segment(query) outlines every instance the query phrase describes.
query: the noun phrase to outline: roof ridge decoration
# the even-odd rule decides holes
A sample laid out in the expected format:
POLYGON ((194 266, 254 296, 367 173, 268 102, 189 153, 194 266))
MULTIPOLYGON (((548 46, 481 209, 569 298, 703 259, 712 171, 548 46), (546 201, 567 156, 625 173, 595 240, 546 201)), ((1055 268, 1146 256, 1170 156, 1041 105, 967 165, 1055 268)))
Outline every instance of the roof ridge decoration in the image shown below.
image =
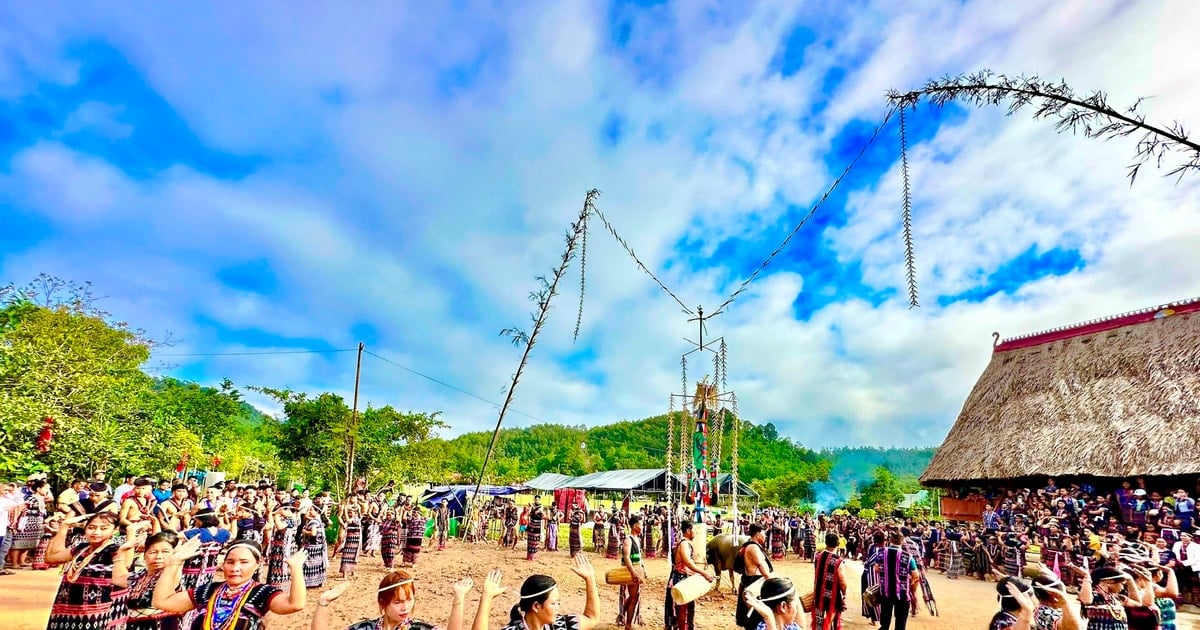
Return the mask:
POLYGON ((1026 348, 1052 342, 1148 322, 1179 314, 1200 311, 1200 297, 1158 305, 1101 318, 1092 319, 1081 322, 1008 338, 1000 339, 998 333, 994 334, 994 353, 1026 348))

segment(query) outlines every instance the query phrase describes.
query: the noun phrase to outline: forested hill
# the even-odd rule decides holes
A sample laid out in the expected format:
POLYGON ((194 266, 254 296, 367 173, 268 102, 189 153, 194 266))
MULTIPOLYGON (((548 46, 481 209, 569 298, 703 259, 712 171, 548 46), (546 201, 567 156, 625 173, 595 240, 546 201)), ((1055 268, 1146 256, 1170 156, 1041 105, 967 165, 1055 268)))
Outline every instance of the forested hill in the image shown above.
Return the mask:
MULTIPOLYGON (((666 466, 667 417, 663 415, 634 421, 625 421, 589 428, 579 426, 543 425, 502 430, 498 439, 495 466, 489 465, 489 481, 505 483, 525 481, 543 472, 579 475, 597 471, 627 468, 656 468, 666 466)), ((773 423, 755 424, 742 420, 739 441, 739 477, 769 498, 811 495, 813 487, 836 488, 839 495, 848 496, 859 486, 870 480, 877 465, 887 467, 899 478, 914 478, 922 472, 932 456, 934 449, 844 448, 816 452, 779 435, 773 423)), ((454 471, 456 478, 443 481, 471 479, 480 466, 491 436, 490 432, 475 432, 442 441, 429 450, 445 454, 444 470, 454 471)), ((720 470, 729 471, 732 464, 732 432, 723 431, 720 470)), ((710 436, 710 452, 716 451, 715 436, 710 436)))

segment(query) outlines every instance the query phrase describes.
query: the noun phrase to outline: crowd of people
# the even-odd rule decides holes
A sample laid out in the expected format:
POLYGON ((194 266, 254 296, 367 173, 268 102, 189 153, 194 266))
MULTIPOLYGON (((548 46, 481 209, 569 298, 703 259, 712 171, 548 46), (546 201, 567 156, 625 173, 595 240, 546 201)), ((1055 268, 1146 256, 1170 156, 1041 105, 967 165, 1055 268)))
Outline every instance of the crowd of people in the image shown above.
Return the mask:
MULTIPOLYGON (((361 555, 379 556, 387 572, 378 591, 379 618, 352 629, 434 626, 413 619, 414 571, 424 547, 445 548, 454 515, 445 501, 428 510, 390 485, 369 493, 364 480, 339 503, 326 494, 279 490, 265 480, 256 484, 218 483, 205 488, 197 478, 157 480, 125 476, 114 489, 99 470, 88 480, 78 479, 55 495, 43 474, 30 475, 24 484, 0 483, 0 575, 13 575, 13 569, 45 570, 60 565, 63 576, 52 607, 49 628, 56 630, 183 629, 255 630, 266 613, 292 614, 304 609, 307 590, 325 587, 335 560, 337 585, 320 593, 312 629, 328 627, 328 607, 346 590, 361 555)), ((804 627, 836 630, 847 607, 846 560, 863 562, 859 585, 863 617, 884 630, 903 630, 910 616, 938 613, 928 573, 996 581, 1000 608, 990 626, 999 630, 1012 627, 1173 630, 1176 600, 1196 589, 1200 547, 1194 542, 1195 504, 1185 489, 1155 490, 1137 478, 1108 493, 1077 483, 1058 487, 1052 479, 1042 488, 982 491, 962 495, 983 505, 978 522, 951 523, 893 518, 870 520, 842 513, 813 515, 778 509, 753 510, 729 524, 718 511, 705 514, 710 536, 733 529, 749 537, 737 550, 732 570, 740 574, 735 623, 746 630, 783 630, 804 627), (790 580, 776 573, 773 562, 790 555, 813 564, 814 591, 800 594, 790 580)), ((507 498, 496 498, 466 522, 468 539, 516 549, 521 541, 528 561, 543 551, 559 551, 559 524, 567 524, 566 552, 588 590, 588 603, 581 615, 561 615, 554 579, 536 574, 526 580, 508 628, 589 628, 597 623, 594 571, 584 555, 584 528, 591 523, 591 551, 617 561, 627 577, 619 582, 617 625, 628 629, 641 624, 646 558, 669 557, 670 572, 662 601, 666 630, 693 630, 696 603, 674 601, 670 590, 696 575, 711 583, 717 576, 697 558, 691 514, 662 504, 632 508, 630 500, 591 512, 574 505, 544 505, 540 495, 524 508, 507 498)), ((491 600, 504 592, 498 570, 484 580, 473 630, 485 629, 491 600)), ((461 629, 466 596, 475 585, 468 579, 453 584, 454 600, 447 628, 461 629)))

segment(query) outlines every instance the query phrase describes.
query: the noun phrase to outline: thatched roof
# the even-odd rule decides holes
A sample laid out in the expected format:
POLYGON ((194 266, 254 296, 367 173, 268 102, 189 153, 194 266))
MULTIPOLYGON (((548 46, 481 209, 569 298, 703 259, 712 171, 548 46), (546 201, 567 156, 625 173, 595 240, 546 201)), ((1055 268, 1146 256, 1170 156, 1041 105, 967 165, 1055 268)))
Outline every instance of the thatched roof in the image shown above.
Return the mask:
POLYGON ((1195 456, 1195 445, 1200 443, 1200 298, 1012 339, 996 344, 991 361, 966 400, 959 417, 920 480, 928 485, 957 485, 972 481, 1000 480, 1043 475, 1113 477, 1200 474, 1200 459, 1195 456))

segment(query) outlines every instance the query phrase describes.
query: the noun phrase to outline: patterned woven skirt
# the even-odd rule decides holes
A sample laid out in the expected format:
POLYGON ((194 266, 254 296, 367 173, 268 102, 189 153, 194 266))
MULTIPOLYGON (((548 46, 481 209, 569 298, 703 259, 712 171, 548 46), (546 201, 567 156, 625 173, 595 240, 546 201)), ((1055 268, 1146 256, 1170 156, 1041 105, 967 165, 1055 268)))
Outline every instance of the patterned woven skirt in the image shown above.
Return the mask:
POLYGON ((12 544, 11 549, 16 550, 32 550, 37 547, 44 533, 44 517, 39 513, 27 513, 24 517, 24 524, 20 529, 15 532, 12 544))
POLYGON ((620 550, 619 548, 618 527, 615 525, 610 525, 608 529, 607 544, 605 551, 606 558, 615 559, 619 557, 620 550))
POLYGON ((416 564, 424 541, 423 532, 413 524, 409 525, 409 535, 406 539, 402 557, 404 564, 412 566, 416 564))
POLYGON ((344 574, 347 574, 355 571, 361 543, 361 527, 357 525, 352 526, 348 526, 346 530, 346 536, 341 550, 339 571, 344 574))
POLYGON ((527 560, 534 560, 541 545, 542 525, 540 521, 537 524, 530 524, 527 529, 526 533, 527 541, 527 560))
POLYGON ((267 556, 268 562, 267 583, 276 586, 287 587, 291 581, 291 574, 286 562, 288 557, 294 552, 291 533, 289 530, 281 530, 285 532, 283 536, 273 536, 267 556))
POLYGON ((604 547, 605 531, 604 525, 599 524, 593 524, 592 534, 593 550, 596 553, 601 553, 604 547))
POLYGON ((581 553, 583 547, 582 543, 581 526, 577 523, 571 525, 569 535, 569 554, 573 557, 581 553))
POLYGON ((559 529, 557 521, 550 521, 547 526, 546 537, 546 550, 551 551, 558 551, 558 529, 559 529))
POLYGON ((306 587, 311 588, 319 588, 326 582, 329 562, 328 553, 328 546, 322 538, 315 538, 305 545, 307 557, 303 566, 303 574, 306 587))
POLYGON ((47 549, 54 534, 47 531, 43 535, 39 543, 35 549, 32 560, 32 568, 35 570, 46 570, 50 568, 45 559, 47 549))
POLYGON ((380 552, 385 568, 393 568, 394 560, 398 553, 400 548, 400 533, 398 527, 394 524, 389 524, 382 527, 380 552))

